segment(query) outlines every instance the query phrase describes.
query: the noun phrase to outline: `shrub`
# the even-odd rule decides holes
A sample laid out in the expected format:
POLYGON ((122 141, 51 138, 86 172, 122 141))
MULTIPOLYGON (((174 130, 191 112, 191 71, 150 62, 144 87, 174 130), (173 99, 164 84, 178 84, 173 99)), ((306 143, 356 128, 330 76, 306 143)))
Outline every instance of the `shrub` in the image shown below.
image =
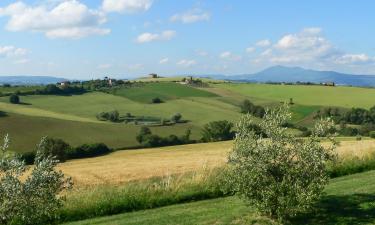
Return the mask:
POLYGON ((20 158, 7 152, 9 141, 7 135, 4 140, 4 144, 1 148, 2 152, 0 155, 0 224, 21 224, 25 225, 50 223, 51 225, 57 216, 57 212, 62 205, 63 201, 62 191, 72 186, 71 180, 65 178, 63 173, 55 171, 55 167, 58 162, 51 156, 46 156, 43 152, 45 142, 44 138, 38 146, 35 161, 35 165, 30 173, 27 172, 29 169, 20 158))
POLYGON ((20 103, 20 99, 18 95, 12 94, 11 96, 10 94, 9 101, 10 103, 15 104, 19 104, 20 103))
POLYGON ((156 97, 154 98, 153 98, 151 102, 155 104, 158 104, 163 102, 160 98, 156 97))
POLYGON ((142 146, 147 147, 157 147, 174 145, 178 145, 191 143, 190 138, 191 131, 188 129, 183 136, 179 137, 175 135, 170 135, 167 137, 161 137, 157 135, 152 134, 151 130, 147 127, 142 127, 140 131, 136 137, 137 140, 142 146))
POLYGON ((223 141, 232 139, 234 136, 234 132, 232 131, 233 125, 234 124, 228 121, 224 120, 222 121, 214 121, 209 123, 205 125, 202 131, 202 140, 206 142, 223 141))
POLYGON ((171 121, 175 123, 177 123, 181 121, 182 115, 179 113, 174 114, 171 118, 171 121))
POLYGON ((106 145, 102 143, 98 143, 94 144, 86 144, 73 148, 69 149, 66 154, 67 154, 67 158, 72 159, 83 158, 90 157, 94 157, 107 154, 111 152, 112 150, 106 145))
POLYGON ((370 133, 369 131, 369 135, 371 138, 375 138, 375 131, 371 131, 370 133))
POLYGON ((330 128, 334 126, 333 122, 329 120, 324 120, 317 124, 310 137, 303 139, 298 138, 287 132, 289 131, 281 125, 292 118, 286 105, 267 112, 260 126, 269 139, 265 140, 253 131, 248 129, 249 124, 253 123, 251 117, 248 115, 243 116, 237 124, 237 133, 233 151, 230 155, 228 162, 229 167, 226 180, 230 192, 238 194, 261 212, 279 221, 283 221, 296 214, 308 210, 321 195, 325 186, 329 179, 327 166, 327 162, 334 158, 333 151, 336 145, 336 143, 333 138, 329 138, 333 144, 332 146, 325 148, 321 145, 321 136, 327 135, 330 136, 329 132, 330 128))
POLYGON ((96 115, 98 116, 96 116, 98 120, 105 121, 118 122, 119 120, 119 112, 116 110, 108 112, 101 112, 96 115))
POLYGON ((248 113, 260 118, 262 118, 264 116, 265 112, 264 108, 261 106, 257 106, 253 104, 253 103, 248 100, 244 100, 240 106, 241 110, 241 113, 248 113))
POLYGON ((64 162, 67 158, 66 153, 70 147, 70 145, 61 139, 48 138, 48 137, 43 141, 45 141, 44 145, 42 147, 41 151, 43 154, 52 156, 59 160, 59 161, 64 162))

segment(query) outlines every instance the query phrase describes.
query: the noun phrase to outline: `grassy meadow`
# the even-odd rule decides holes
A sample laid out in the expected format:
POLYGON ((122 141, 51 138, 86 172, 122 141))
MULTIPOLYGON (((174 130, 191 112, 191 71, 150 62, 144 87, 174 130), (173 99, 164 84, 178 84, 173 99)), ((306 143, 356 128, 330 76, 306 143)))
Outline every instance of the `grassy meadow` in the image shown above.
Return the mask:
MULTIPOLYGON (((227 197, 190 203, 180 204, 159 208, 121 214, 69 223, 69 225, 103 224, 110 225, 133 224, 229 224, 278 224, 258 214, 255 210, 248 206, 241 200, 236 197, 227 197)), ((325 191, 326 195, 319 201, 314 209, 309 213, 301 215, 292 219, 290 224, 319 224, 323 225, 332 224, 375 224, 375 218, 374 214, 375 206, 373 203, 375 198, 375 171, 372 171, 363 173, 332 179, 325 191)))
POLYGON ((122 115, 129 113, 135 116, 157 117, 163 119, 170 119, 173 114, 180 113, 187 122, 171 126, 156 126, 150 127, 154 132, 162 136, 167 136, 171 134, 181 135, 188 129, 192 130, 192 138, 196 140, 200 139, 202 127, 210 121, 227 120, 235 123, 241 115, 239 106, 243 100, 249 99, 255 103, 268 108, 293 98, 295 104, 290 108, 293 114, 292 121, 298 124, 309 127, 313 124, 313 113, 324 106, 357 107, 371 108, 375 94, 375 89, 347 87, 299 86, 256 84, 238 84, 212 81, 209 88, 197 88, 172 82, 171 78, 160 78, 162 82, 148 82, 146 78, 141 82, 137 82, 131 87, 126 87, 110 90, 114 93, 93 92, 77 95, 62 96, 50 95, 35 95, 21 96, 21 104, 15 105, 9 103, 8 97, 0 97, 0 110, 8 116, 0 116, 0 134, 9 133, 14 141, 11 147, 15 151, 21 152, 32 151, 41 137, 46 135, 56 138, 61 138, 74 146, 87 143, 102 142, 115 149, 133 147, 139 144, 134 139, 141 125, 98 121, 96 115, 101 112, 106 112, 116 110, 122 115), (151 105, 150 100, 155 97, 161 98, 165 103, 151 105))
POLYGON ((288 102, 290 98, 293 98, 294 103, 302 105, 327 106, 332 106, 348 108, 356 107, 369 108, 375 105, 374 99, 375 97, 375 89, 371 88, 347 87, 341 86, 332 87, 320 86, 288 85, 255 84, 216 84, 215 86, 221 89, 225 89, 248 97, 256 102, 288 102))

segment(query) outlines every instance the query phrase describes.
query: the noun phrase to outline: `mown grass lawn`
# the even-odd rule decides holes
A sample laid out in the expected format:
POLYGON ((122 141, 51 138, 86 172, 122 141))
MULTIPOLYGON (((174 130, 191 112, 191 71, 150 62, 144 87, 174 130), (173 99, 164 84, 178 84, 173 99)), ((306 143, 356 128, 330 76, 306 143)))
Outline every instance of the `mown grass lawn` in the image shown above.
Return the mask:
MULTIPOLYGON (((235 197, 227 197, 218 199, 189 203, 142 211, 76 222, 67 224, 72 225, 99 224, 115 225, 130 224, 153 224, 157 225, 172 224, 271 224, 271 221, 258 215, 251 207, 247 207, 242 201, 235 197)), ((310 213, 304 214, 292 219, 290 224, 317 224, 321 225, 340 224, 375 224, 375 171, 371 171, 364 173, 333 179, 325 190, 326 194, 322 199, 310 213)))
POLYGON ((261 102, 267 101, 274 102, 289 102, 289 98, 293 98, 294 103, 302 105, 331 106, 343 107, 347 108, 358 107, 369 108, 375 105, 374 99, 375 97, 375 89, 354 87, 336 87, 314 86, 292 85, 281 85, 259 84, 217 84, 216 87, 226 89, 237 93, 246 96, 256 99, 261 102))

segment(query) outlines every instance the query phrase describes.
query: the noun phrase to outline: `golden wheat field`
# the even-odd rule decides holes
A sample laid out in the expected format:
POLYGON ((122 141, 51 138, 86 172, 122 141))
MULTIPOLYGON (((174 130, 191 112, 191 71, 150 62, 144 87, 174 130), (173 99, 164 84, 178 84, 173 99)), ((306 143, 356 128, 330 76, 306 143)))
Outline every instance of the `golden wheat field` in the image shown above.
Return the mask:
MULTIPOLYGON (((222 142, 186 145, 147 149, 118 151, 108 155, 100 157, 85 159, 73 160, 59 165, 59 167, 66 175, 71 176, 74 180, 76 187, 104 184, 116 185, 130 181, 170 175, 200 170, 207 168, 213 168, 221 165, 226 162, 228 152, 231 150, 233 142, 229 141, 227 142, 222 142)), ((371 140, 364 140, 360 141, 342 141, 337 150, 339 156, 344 158, 356 156, 361 157, 365 156, 372 152, 375 152, 375 141, 371 140)))

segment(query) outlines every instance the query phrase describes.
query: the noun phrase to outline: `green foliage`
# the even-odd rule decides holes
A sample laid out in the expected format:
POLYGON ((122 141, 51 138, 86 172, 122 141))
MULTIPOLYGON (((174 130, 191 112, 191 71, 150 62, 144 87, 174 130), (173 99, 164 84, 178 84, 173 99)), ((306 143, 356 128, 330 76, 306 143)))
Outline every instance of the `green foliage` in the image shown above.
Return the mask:
POLYGON ((328 120, 322 121, 316 125, 310 137, 303 139, 297 138, 288 132, 286 128, 282 127, 291 117, 286 105, 267 112, 260 126, 269 139, 265 139, 260 135, 249 129, 250 124, 254 123, 250 115, 244 115, 238 123, 236 128, 237 132, 233 151, 230 155, 229 160, 229 167, 226 180, 231 192, 238 194, 257 209, 267 215, 280 221, 284 221, 290 217, 307 210, 318 200, 329 178, 327 170, 327 163, 334 158, 333 151, 336 145, 335 140, 330 137, 329 131, 334 125, 332 121, 328 120), (328 135, 333 144, 329 147, 325 148, 320 144, 321 136, 328 135))
POLYGON ((12 94, 11 96, 10 94, 9 101, 10 103, 15 104, 19 104, 20 102, 20 97, 18 95, 14 94, 12 94))
POLYGON ((174 114, 171 118, 171 121, 175 123, 179 123, 181 121, 182 117, 183 116, 179 113, 174 114))
POLYGON ((50 138, 48 137, 44 139, 44 143, 41 147, 40 151, 47 156, 49 155, 54 157, 61 162, 63 162, 67 159, 66 152, 70 149, 70 145, 61 139, 50 138))
POLYGON ((1 148, 2 152, 0 160, 0 224, 20 224, 24 225, 33 224, 52 223, 56 218, 58 209, 61 208, 63 202, 61 192, 72 185, 71 180, 65 178, 63 173, 55 171, 55 166, 59 162, 49 155, 47 157, 44 153, 45 138, 38 144, 38 150, 36 154, 35 164, 30 173, 25 173, 29 171, 24 162, 17 157, 8 153, 9 140, 7 135, 4 140, 4 144, 1 148))
POLYGON ((188 144, 193 142, 190 140, 191 130, 189 129, 187 130, 183 136, 179 137, 175 135, 170 135, 167 137, 161 137, 152 133, 151 130, 147 127, 141 127, 140 131, 136 137, 137 140, 142 146, 147 147, 155 147, 168 146, 175 145, 188 144))
POLYGON ((156 104, 163 103, 163 101, 158 97, 156 97, 152 99, 151 102, 151 103, 156 104))
POLYGON ((262 118, 264 116, 265 112, 264 108, 261 106, 254 105, 253 103, 248 100, 244 100, 240 106, 241 108, 241 113, 249 113, 257 117, 262 118))
POLYGON ((118 122, 119 120, 119 112, 116 110, 108 112, 102 112, 98 114, 96 115, 98 116, 96 116, 98 120, 105 121, 118 122))
POLYGON ((234 132, 232 131, 233 125, 231 122, 224 120, 220 121, 214 121, 207 124, 203 127, 202 134, 202 140, 206 142, 223 141, 232 139, 234 136, 234 132))
POLYGON ((98 143, 94 144, 86 144, 73 148, 71 148, 66 151, 66 155, 68 159, 74 159, 81 158, 94 157, 104 155, 109 153, 113 151, 109 148, 109 147, 102 143, 98 143))

